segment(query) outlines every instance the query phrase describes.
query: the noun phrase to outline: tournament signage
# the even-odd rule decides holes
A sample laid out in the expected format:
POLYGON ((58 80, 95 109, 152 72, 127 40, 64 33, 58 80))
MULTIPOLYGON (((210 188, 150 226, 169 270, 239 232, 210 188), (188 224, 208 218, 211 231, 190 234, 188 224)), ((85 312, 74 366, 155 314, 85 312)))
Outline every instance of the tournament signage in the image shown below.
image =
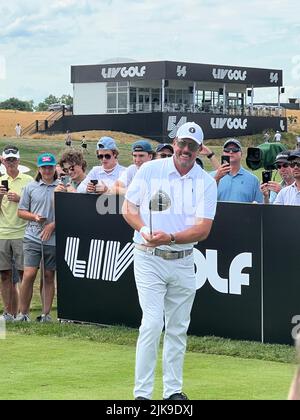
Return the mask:
MULTIPOLYGON (((297 298, 300 292, 300 286, 290 271, 284 273, 284 279, 291 279, 287 285, 283 278, 283 270, 279 268, 279 261, 285 261, 285 270, 293 269, 297 263, 297 256, 288 249, 278 248, 272 237, 274 227, 272 210, 285 220, 296 220, 296 209, 268 206, 219 203, 217 215, 212 232, 208 240, 194 249, 195 269, 198 289, 192 314, 190 333, 197 335, 214 335, 233 338, 261 341, 290 343, 300 323, 300 312, 297 298), (265 218, 271 222, 266 224, 267 240, 260 228, 265 218), (281 255, 272 260, 273 253, 278 249, 281 255), (290 214, 282 216, 283 211, 290 214), (285 299, 282 298, 283 289, 285 299)), ((117 324, 138 327, 142 318, 134 279, 132 231, 119 213, 122 203, 118 197, 109 198, 115 201, 115 214, 98 214, 97 209, 97 196, 90 194, 84 195, 57 193, 55 201, 56 205, 57 241, 58 315, 60 319, 112 325, 117 324)), ((293 236, 297 238, 297 228, 293 236)))
POLYGON ((140 62, 111 64, 101 65, 71 66, 71 83, 88 83, 139 80, 179 80, 227 83, 247 85, 249 87, 254 86, 259 87, 278 86, 282 86, 282 70, 270 69, 249 68, 247 67, 225 66, 191 63, 164 61, 158 62, 140 62))

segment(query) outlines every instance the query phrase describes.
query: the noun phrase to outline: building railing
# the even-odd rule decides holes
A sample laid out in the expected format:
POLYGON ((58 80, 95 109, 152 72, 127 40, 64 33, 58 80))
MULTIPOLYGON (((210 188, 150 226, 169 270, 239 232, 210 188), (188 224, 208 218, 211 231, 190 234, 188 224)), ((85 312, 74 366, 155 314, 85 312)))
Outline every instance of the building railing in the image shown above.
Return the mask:
MULTIPOLYGON (((197 113, 226 114, 224 115, 245 116, 270 117, 286 117, 286 112, 285 108, 274 106, 255 105, 252 107, 248 105, 244 107, 238 106, 229 106, 224 110, 223 105, 219 106, 207 104, 201 105, 170 103, 166 103, 164 106, 164 112, 197 113)), ((162 112, 160 104, 142 104, 130 103, 130 113, 162 112)))

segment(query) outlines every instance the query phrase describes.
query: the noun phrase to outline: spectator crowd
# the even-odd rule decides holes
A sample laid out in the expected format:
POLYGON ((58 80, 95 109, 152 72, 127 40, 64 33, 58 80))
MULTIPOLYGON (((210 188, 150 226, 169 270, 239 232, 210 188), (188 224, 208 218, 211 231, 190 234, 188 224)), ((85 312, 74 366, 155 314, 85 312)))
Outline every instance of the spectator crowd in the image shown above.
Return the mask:
MULTIPOLYGON (((35 279, 40 269, 41 279, 41 290, 42 312, 37 320, 43 322, 52 321, 50 316, 55 290, 55 231, 54 202, 55 192, 94 194, 120 194, 124 195, 141 167, 154 159, 173 159, 174 149, 172 144, 159 144, 154 151, 151 143, 143 139, 137 141, 131 145, 132 163, 127 169, 119 163, 119 147, 112 137, 101 137, 97 143, 96 154, 99 164, 95 166, 87 173, 87 163, 84 156, 87 151, 87 144, 84 135, 81 141, 81 150, 77 150, 72 147, 71 134, 67 132, 66 149, 58 161, 52 153, 44 153, 38 156, 36 164, 38 169, 35 178, 23 173, 18 169, 22 159, 17 146, 7 145, 2 151, 1 162, 7 172, 1 176, 0 195, 0 254, 1 294, 4 308, 2 318, 7 321, 30 321, 30 307, 35 279)), ((300 150, 281 152, 273 163, 281 178, 280 183, 272 180, 266 183, 262 182, 252 173, 242 166, 243 149, 240 140, 231 137, 224 143, 221 163, 207 146, 202 146, 201 154, 197 157, 196 162, 204 171, 203 158, 208 159, 215 170, 209 174, 217 182, 218 201, 280 205, 300 205, 300 150)))

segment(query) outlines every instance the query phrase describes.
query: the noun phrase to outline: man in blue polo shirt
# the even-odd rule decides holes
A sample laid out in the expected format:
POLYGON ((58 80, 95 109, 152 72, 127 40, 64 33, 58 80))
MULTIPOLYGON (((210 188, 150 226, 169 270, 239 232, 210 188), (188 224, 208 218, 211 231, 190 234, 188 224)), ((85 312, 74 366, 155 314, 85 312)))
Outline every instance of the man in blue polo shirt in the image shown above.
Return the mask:
POLYGON ((232 138, 225 142, 223 149, 223 155, 230 157, 230 164, 227 171, 224 168, 226 164, 221 166, 213 175, 218 183, 218 201, 233 202, 250 203, 254 202, 263 203, 263 196, 260 190, 260 184, 258 178, 245 169, 241 166, 242 154, 242 147, 239 140, 232 138))

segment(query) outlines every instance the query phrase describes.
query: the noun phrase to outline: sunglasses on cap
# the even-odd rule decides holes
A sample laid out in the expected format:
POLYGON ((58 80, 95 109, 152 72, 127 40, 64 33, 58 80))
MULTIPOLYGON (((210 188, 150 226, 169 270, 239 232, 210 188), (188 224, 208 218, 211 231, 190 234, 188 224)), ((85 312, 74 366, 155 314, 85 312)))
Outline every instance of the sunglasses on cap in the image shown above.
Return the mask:
POLYGON ((160 158, 168 158, 173 156, 174 155, 170 153, 170 154, 165 153, 161 153, 159 154, 160 158))
POLYGON ((14 149, 7 149, 3 151, 4 154, 8 154, 7 155, 12 153, 13 154, 18 154, 18 150, 14 149))
POLYGON ((63 167, 62 169, 64 173, 68 173, 70 171, 74 171, 74 169, 75 165, 71 165, 68 167, 63 167))
POLYGON ((289 163, 281 163, 283 164, 278 163, 277 165, 276 163, 276 169, 287 168, 290 166, 289 163))
POLYGON ((237 153, 241 151, 242 150, 238 147, 233 147, 227 148, 227 147, 223 149, 225 151, 223 152, 230 153, 237 153))
POLYGON ((103 160, 105 158, 107 160, 109 160, 114 156, 110 154, 97 154, 97 158, 100 160, 103 160))
POLYGON ((196 152, 199 148, 199 144, 193 141, 194 142, 187 142, 189 141, 179 139, 179 140, 176 141, 178 146, 181 149, 185 149, 183 148, 188 147, 188 150, 191 152, 196 152))
POLYGON ((300 168, 300 161, 296 161, 298 162, 291 162, 290 165, 291 168, 296 168, 294 167, 300 168))

